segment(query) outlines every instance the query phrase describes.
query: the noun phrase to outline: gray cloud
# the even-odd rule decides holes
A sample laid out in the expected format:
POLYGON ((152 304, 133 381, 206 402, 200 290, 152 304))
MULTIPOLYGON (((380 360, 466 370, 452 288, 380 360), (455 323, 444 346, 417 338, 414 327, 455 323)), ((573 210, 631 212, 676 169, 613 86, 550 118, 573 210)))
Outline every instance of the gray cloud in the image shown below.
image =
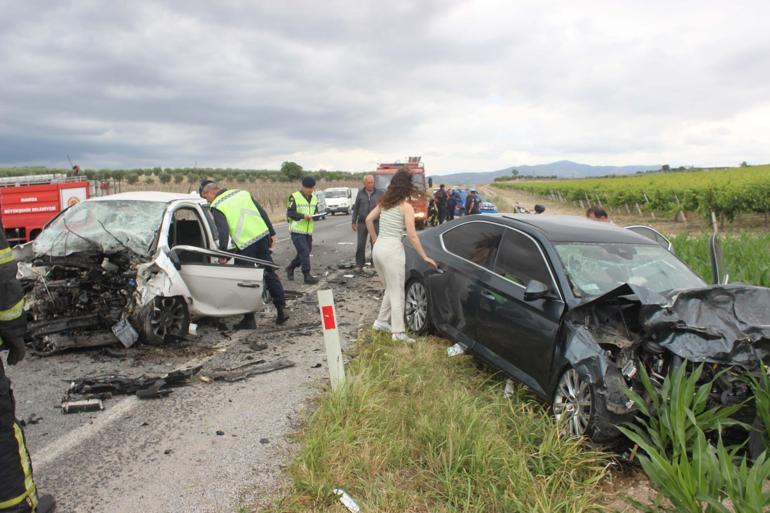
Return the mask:
POLYGON ((284 159, 296 159, 308 168, 368 169, 377 162, 422 153, 432 170, 485 169, 564 158, 581 159, 594 163, 671 162, 710 164, 769 160, 765 146, 770 127, 764 83, 770 78, 770 38, 763 25, 770 7, 759 1, 730 6, 720 2, 649 2, 638 5, 607 1, 576 5, 545 2, 468 1, 316 2, 193 1, 181 2, 16 2, 6 8, 0 27, 0 165, 20 163, 63 164, 68 153, 87 166, 190 165, 277 167, 284 159))

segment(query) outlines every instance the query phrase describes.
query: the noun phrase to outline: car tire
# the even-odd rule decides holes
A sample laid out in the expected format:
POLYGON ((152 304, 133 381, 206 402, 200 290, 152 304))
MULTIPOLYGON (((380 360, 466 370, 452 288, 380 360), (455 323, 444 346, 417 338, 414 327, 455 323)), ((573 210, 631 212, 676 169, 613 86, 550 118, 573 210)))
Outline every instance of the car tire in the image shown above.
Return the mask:
POLYGON ((188 333, 190 321, 189 312, 186 304, 180 296, 158 297, 144 307, 140 315, 141 325, 141 333, 143 341, 150 345, 163 345, 169 341, 181 339, 188 333))
POLYGON ((418 335, 423 335, 431 332, 430 302, 427 288, 421 279, 413 279, 407 283, 405 295, 404 315, 406 326, 414 333, 418 335))
POLYGON ((582 374, 572 367, 568 367, 561 375, 557 383, 552 402, 552 412, 557 421, 565 423, 565 433, 572 437, 586 437, 596 443, 604 444, 617 440, 621 433, 617 430, 618 420, 607 409, 604 395, 597 392, 595 385, 591 384, 582 374), (562 421, 562 416, 566 414, 567 418, 562 421))

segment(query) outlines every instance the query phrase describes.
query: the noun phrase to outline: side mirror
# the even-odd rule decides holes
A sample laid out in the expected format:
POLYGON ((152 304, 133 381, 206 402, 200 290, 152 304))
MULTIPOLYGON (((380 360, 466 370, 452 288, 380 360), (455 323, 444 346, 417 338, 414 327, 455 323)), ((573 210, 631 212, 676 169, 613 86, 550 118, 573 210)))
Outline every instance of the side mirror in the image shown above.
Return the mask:
POLYGON ((524 301, 532 301, 548 297, 549 291, 549 287, 545 284, 536 280, 532 280, 528 282, 524 295, 524 301))

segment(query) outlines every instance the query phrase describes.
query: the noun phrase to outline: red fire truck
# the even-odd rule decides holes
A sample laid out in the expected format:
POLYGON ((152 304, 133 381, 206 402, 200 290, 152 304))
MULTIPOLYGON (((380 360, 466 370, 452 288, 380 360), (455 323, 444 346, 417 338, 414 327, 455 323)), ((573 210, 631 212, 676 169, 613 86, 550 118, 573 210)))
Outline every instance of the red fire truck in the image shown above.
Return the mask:
POLYGON ((20 244, 34 239, 49 220, 62 210, 90 197, 90 185, 87 180, 79 177, 68 177, 62 174, 51 174, 47 175, 38 175, 0 178, 0 214, 6 237, 11 245, 20 244))
POLYGON ((417 188, 421 193, 418 197, 410 199, 409 203, 413 206, 415 213, 415 224, 418 230, 426 226, 428 218, 428 213, 429 199, 426 191, 428 186, 432 186, 432 180, 426 181, 425 170, 419 155, 415 157, 408 157, 408 161, 405 163, 398 162, 394 163, 380 163, 375 173, 375 187, 383 191, 387 189, 394 174, 402 169, 407 170, 412 176, 413 182, 417 188))

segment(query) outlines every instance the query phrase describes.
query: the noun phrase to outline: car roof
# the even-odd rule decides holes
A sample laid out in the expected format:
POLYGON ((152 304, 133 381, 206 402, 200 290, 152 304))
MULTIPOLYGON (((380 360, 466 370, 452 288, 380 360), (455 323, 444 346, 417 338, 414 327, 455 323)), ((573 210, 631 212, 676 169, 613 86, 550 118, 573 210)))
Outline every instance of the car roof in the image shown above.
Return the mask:
POLYGON ((193 194, 174 193, 157 191, 137 191, 133 192, 128 192, 120 193, 104 196, 90 198, 89 201, 142 201, 168 203, 180 200, 187 200, 202 203, 206 203, 205 199, 193 194))
POLYGON ((656 245, 656 242, 634 232, 615 225, 611 223, 592 220, 579 216, 543 214, 519 214, 504 213, 492 215, 509 225, 514 226, 520 223, 525 224, 537 229, 551 242, 577 242, 600 243, 626 243, 650 245, 656 245))

